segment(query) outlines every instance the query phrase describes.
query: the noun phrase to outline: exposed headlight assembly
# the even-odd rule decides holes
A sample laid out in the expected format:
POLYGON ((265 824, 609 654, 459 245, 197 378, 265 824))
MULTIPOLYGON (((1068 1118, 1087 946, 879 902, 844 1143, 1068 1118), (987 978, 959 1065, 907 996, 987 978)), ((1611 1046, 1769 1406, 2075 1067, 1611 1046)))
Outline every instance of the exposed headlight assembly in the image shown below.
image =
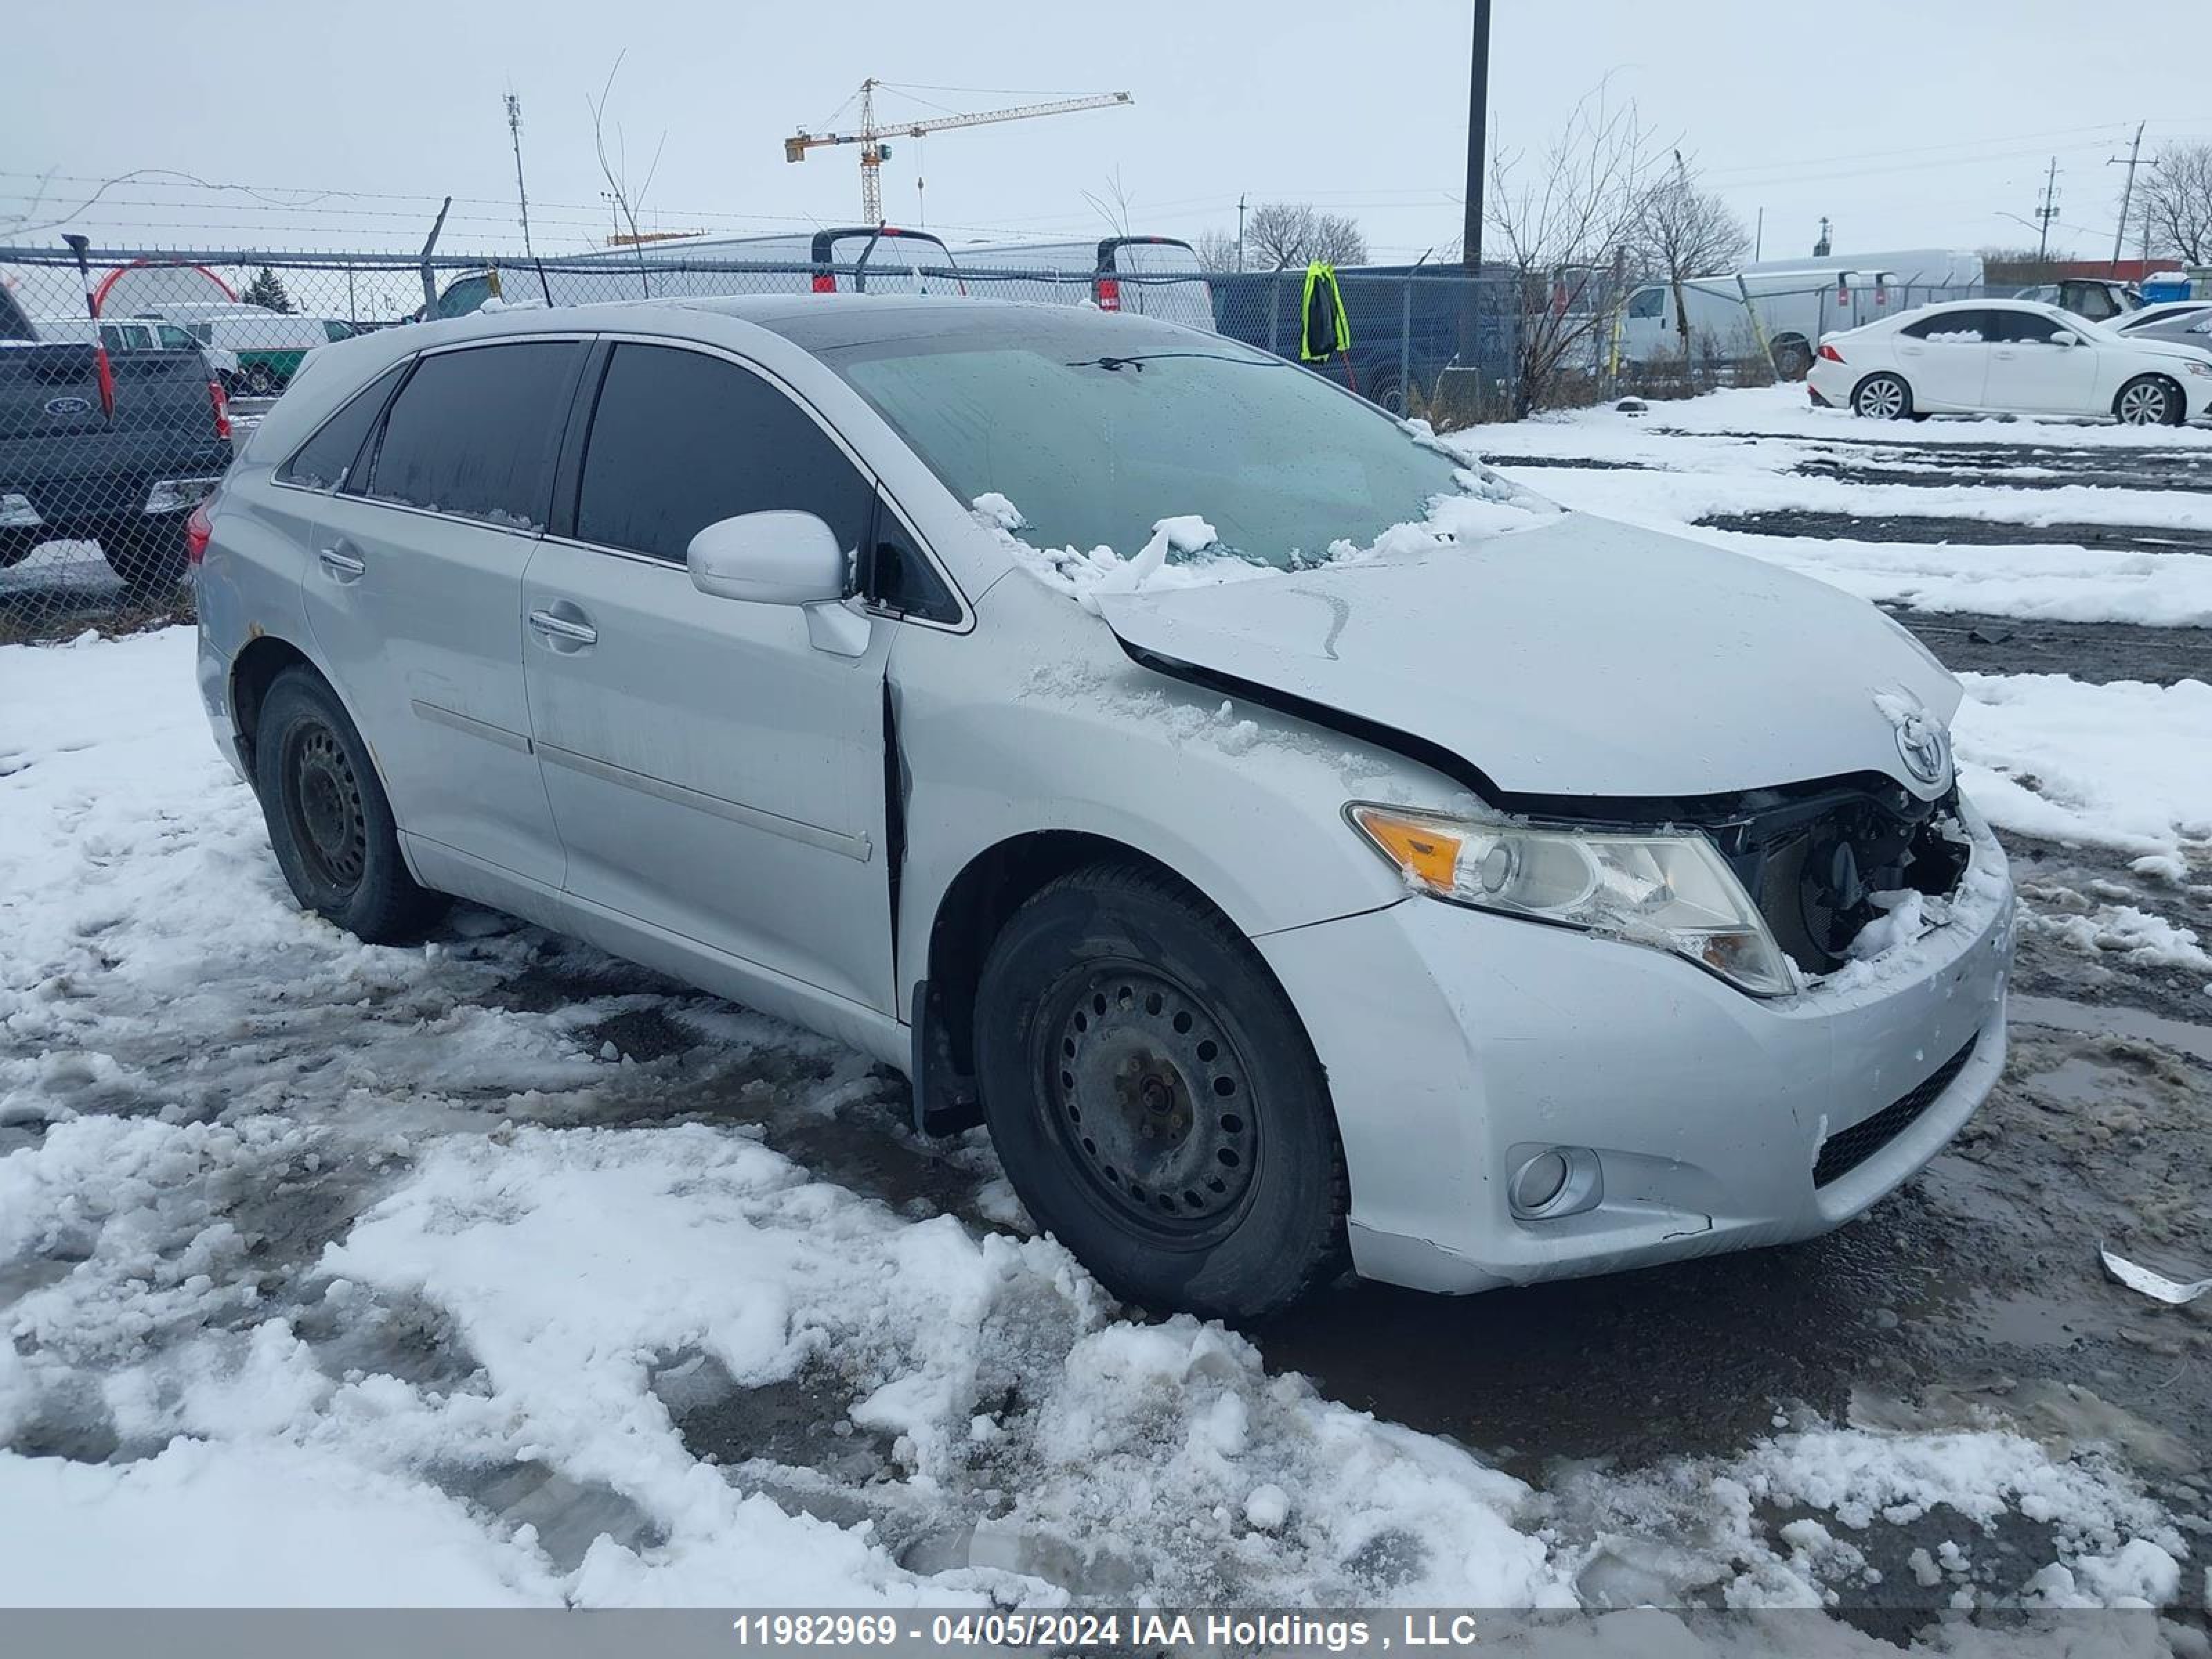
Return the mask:
POLYGON ((1710 840, 1701 834, 1615 832, 1491 823, 1370 803, 1352 803, 1346 815, 1368 842, 1418 890, 1449 902, 1522 918, 1599 933, 1678 954, 1755 995, 1781 995, 1798 988, 1795 972, 1736 878, 1710 840))

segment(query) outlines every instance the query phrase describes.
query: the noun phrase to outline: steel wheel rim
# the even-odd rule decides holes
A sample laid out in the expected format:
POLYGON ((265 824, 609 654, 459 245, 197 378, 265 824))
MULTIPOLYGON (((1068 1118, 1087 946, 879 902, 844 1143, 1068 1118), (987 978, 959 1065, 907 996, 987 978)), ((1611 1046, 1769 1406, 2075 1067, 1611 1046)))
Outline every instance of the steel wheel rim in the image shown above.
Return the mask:
POLYGON ((346 893, 357 887, 365 872, 368 854, 368 831, 359 781, 346 752, 330 727, 317 722, 297 730, 289 746, 286 809, 295 842, 311 871, 323 884, 346 893))
POLYGON ((1250 1071, 1232 1037, 1204 1000, 1171 977, 1142 963, 1110 961, 1084 963, 1048 992, 1040 1009, 1037 1101, 1051 1131, 1092 1200, 1122 1222, 1163 1243, 1200 1245, 1229 1230, 1249 1206, 1258 1174, 1260 1151, 1250 1071))
POLYGON ((2122 394, 2121 418, 2124 424, 2153 424, 2163 422, 2166 417, 2166 394, 2160 387, 2145 386, 2132 387, 2122 394))
POLYGON ((1903 394, 1901 386, 1896 381, 1885 380, 1870 386, 1860 394, 1861 413, 1874 418, 1895 418, 1903 408, 1903 394))

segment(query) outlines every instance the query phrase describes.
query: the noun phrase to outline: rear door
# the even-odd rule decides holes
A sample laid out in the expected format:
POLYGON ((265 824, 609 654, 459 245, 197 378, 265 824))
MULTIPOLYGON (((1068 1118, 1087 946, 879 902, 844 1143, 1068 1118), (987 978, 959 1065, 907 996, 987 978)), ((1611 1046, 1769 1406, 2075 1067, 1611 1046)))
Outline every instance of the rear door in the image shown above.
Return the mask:
POLYGON ((526 684, 543 782, 568 854, 568 890, 580 901, 878 1011, 891 1008, 890 906, 884 847, 884 669, 894 623, 869 618, 855 655, 817 641, 813 621, 803 609, 713 598, 692 586, 685 556, 691 537, 709 523, 748 512, 792 508, 821 516, 856 558, 872 521, 873 485, 821 423, 776 382, 728 356, 672 343, 617 339, 603 356, 587 432, 564 469, 577 491, 532 557, 525 585, 526 684))
POLYGON ((450 348, 422 356, 398 389, 368 448, 362 474, 324 501, 303 582, 305 608, 317 642, 381 768, 400 829, 480 864, 557 892, 562 878, 562 854, 531 746, 522 671, 521 580, 531 550, 545 522, 559 439, 588 348, 581 339, 528 338, 450 348))
POLYGON ((1977 307, 1945 310, 1905 325, 1899 332, 1897 345, 1898 365, 1911 387, 1916 409, 1973 409, 1982 407, 1993 342, 1996 332, 1996 313, 1977 307))

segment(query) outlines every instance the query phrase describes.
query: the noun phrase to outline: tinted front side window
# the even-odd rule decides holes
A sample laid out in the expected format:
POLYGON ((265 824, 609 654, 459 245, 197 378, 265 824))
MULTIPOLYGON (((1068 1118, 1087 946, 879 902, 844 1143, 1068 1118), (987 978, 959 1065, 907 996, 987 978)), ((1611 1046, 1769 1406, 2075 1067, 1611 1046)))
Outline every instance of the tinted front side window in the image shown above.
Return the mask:
POLYGON ((392 368, 340 408, 276 473, 277 481, 313 489, 335 489, 344 483, 375 421, 407 367, 404 362, 392 368))
POLYGON ((2033 313, 2006 312, 1994 313, 1991 319, 1996 325, 1990 338, 2007 343, 2051 343, 2063 325, 2050 319, 2033 313))
POLYGON ((374 462, 368 492, 374 498, 483 520, 510 527, 542 528, 550 493, 551 469, 572 375, 585 347, 575 342, 520 342, 443 353, 422 358, 393 403, 374 462))
POLYGON ((1649 288, 1638 291, 1632 296, 1627 310, 1628 316, 1640 319, 1659 317, 1662 313, 1664 290, 1657 288, 1649 288))
POLYGON ((683 562, 692 537, 708 524, 746 513, 779 509, 805 511, 825 520, 845 549, 857 549, 867 525, 872 495, 867 483, 826 434, 775 386, 724 360, 677 348, 625 343, 616 347, 599 396, 582 471, 576 533, 580 539, 683 562))

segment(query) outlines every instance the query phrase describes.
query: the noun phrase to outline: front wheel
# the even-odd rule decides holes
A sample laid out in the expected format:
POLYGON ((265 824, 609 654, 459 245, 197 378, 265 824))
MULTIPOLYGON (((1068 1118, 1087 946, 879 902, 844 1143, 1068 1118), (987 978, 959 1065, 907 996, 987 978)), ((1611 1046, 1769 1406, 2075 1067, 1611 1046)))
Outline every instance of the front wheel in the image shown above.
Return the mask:
POLYGON ((979 985, 975 1018, 978 1070, 987 1121, 1007 1176, 1031 1213, 1119 1297, 1149 1308, 1250 1319, 1284 1307, 1333 1278, 1342 1264, 1346 1182, 1324 1076, 1295 1011, 1248 942, 1210 908, 1165 878, 1133 867, 1101 864, 1054 880, 1016 911, 992 946, 979 985))
POLYGON ((1909 419, 1913 414, 1911 392, 1904 380, 1893 374, 1885 373, 1871 375, 1860 383, 1851 397, 1853 411, 1862 418, 1888 420, 1909 419))
POLYGON ((2135 426, 2181 425, 2185 416, 2185 404, 2180 391, 2171 382, 2157 375, 2142 375, 2125 384, 2116 397, 2112 412, 2121 423, 2135 426))
POLYGON ((446 899, 416 884, 405 868, 390 805, 363 742, 329 684, 310 671, 295 667, 277 677, 264 698, 253 740, 255 781, 273 848, 288 884, 303 908, 315 912, 368 943, 394 943, 414 937, 446 907, 446 899))

